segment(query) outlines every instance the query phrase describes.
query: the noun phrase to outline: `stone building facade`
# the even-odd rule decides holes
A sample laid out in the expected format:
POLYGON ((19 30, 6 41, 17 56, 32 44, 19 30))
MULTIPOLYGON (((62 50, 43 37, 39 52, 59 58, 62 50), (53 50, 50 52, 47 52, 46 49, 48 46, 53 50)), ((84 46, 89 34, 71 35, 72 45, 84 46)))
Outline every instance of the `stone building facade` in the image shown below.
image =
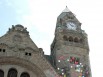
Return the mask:
POLYGON ((57 21, 55 32, 55 36, 52 44, 51 45, 51 54, 49 55, 44 55, 42 48, 38 48, 35 43, 34 43, 30 37, 29 33, 26 28, 19 24, 17 25, 12 25, 12 28, 9 28, 8 32, 4 35, 0 37, 0 77, 91 77, 91 73, 89 59, 89 50, 87 34, 81 28, 81 24, 72 12, 66 7, 66 9, 58 16, 57 21))

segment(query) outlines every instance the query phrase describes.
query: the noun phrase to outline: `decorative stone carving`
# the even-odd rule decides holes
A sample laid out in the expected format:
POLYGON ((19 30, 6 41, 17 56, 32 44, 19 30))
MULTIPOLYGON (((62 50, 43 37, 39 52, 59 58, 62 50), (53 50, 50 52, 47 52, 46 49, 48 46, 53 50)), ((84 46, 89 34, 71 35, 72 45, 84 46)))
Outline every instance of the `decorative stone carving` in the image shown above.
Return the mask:
POLYGON ((17 43, 21 43, 22 41, 22 39, 20 35, 15 35, 14 34, 13 41, 17 43))

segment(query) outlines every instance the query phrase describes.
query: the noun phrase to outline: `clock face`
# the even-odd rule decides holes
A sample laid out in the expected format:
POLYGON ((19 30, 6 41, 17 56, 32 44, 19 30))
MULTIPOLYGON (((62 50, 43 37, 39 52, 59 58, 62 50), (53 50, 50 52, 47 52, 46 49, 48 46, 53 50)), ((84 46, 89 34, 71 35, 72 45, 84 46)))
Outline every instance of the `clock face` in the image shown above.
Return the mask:
POLYGON ((68 22, 67 24, 67 28, 72 30, 76 30, 77 27, 75 23, 71 22, 68 22))

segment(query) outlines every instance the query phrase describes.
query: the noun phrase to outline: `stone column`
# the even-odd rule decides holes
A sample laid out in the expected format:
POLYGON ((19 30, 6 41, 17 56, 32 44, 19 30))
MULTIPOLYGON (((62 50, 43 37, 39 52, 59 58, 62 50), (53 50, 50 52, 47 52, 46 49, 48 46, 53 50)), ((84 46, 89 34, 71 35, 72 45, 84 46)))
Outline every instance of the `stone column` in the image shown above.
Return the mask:
POLYGON ((20 77, 21 73, 22 72, 18 70, 18 72, 17 77, 20 77))
POLYGON ((4 69, 4 77, 7 77, 8 73, 8 69, 4 69))

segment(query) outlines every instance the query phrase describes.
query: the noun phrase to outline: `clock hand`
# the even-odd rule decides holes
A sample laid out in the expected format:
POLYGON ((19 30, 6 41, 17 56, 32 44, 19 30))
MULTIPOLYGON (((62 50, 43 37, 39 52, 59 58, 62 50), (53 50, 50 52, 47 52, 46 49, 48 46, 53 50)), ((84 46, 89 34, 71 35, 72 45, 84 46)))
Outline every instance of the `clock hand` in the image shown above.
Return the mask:
POLYGON ((73 27, 75 26, 71 23, 69 24, 73 27))

